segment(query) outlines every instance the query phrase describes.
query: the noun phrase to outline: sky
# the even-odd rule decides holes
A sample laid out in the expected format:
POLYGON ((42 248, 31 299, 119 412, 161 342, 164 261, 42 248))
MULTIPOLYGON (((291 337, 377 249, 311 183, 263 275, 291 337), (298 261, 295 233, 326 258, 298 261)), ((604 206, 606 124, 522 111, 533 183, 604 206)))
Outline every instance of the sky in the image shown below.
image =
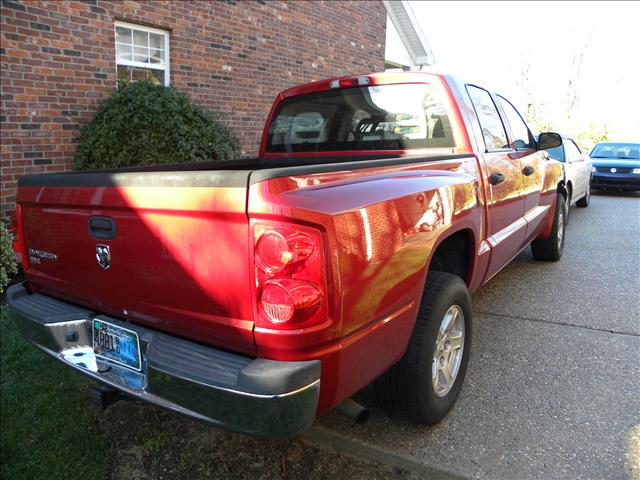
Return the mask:
POLYGON ((435 56, 437 69, 458 74, 467 80, 481 83, 510 99, 525 117, 532 110, 529 104, 535 102, 538 107, 538 116, 557 130, 572 137, 587 128, 597 129, 606 128, 611 140, 625 140, 640 141, 640 2, 449 2, 411 1, 411 5, 435 56), (574 109, 568 109, 573 90, 577 95, 574 109), (575 81, 570 88, 569 79, 575 81))

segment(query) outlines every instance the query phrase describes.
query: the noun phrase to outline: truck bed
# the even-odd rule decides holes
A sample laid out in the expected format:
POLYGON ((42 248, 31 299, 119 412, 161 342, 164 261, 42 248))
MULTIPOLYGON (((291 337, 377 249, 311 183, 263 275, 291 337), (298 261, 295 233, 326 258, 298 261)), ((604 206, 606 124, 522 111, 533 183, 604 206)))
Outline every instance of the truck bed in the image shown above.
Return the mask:
POLYGON ((21 206, 24 237, 29 259, 26 277, 34 290, 134 322, 246 354, 255 354, 253 307, 251 288, 250 237, 247 201, 249 185, 275 178, 347 171, 453 159, 457 156, 352 156, 255 158, 180 165, 163 165, 139 168, 34 175, 20 179, 18 202, 21 206), (106 269, 96 261, 97 245, 108 245, 111 263, 106 269), (99 227, 92 232, 92 221, 99 227))

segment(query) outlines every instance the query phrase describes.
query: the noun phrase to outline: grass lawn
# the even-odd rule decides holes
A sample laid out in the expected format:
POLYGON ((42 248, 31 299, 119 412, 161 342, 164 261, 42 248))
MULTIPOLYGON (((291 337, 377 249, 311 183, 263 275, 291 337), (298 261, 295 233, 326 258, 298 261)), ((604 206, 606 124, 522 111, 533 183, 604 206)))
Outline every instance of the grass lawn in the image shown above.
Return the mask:
POLYGON ((0 477, 13 480, 43 478, 53 479, 82 478, 102 478, 104 469, 104 458, 105 442, 96 428, 96 412, 90 409, 87 400, 88 381, 50 359, 46 355, 24 341, 18 333, 6 307, 2 306, 0 312, 1 366, 0 409, 0 444, 2 449, 0 477))

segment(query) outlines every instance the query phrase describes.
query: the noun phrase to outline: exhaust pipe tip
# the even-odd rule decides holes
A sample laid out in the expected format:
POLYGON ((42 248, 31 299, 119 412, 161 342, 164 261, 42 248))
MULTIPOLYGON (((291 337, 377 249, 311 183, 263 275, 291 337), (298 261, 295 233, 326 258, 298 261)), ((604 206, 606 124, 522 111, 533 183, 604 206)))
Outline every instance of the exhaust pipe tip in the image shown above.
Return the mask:
POLYGON ((363 407, 363 410, 357 415, 355 419, 356 423, 360 424, 364 424, 368 421, 370 417, 370 413, 369 409, 363 407))
POLYGON ((370 414, 369 409, 363 406, 357 402, 350 398, 337 405, 336 409, 353 420, 358 424, 363 424, 369 420, 370 414))

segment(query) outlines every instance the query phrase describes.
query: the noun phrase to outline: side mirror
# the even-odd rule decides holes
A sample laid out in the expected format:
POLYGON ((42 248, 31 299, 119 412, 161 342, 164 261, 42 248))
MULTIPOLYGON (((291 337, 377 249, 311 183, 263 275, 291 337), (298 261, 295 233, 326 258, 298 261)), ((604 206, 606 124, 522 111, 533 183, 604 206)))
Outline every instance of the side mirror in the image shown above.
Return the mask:
POLYGON ((562 138, 559 134, 552 132, 547 132, 539 134, 538 145, 538 150, 546 150, 557 147, 562 145, 562 138))

